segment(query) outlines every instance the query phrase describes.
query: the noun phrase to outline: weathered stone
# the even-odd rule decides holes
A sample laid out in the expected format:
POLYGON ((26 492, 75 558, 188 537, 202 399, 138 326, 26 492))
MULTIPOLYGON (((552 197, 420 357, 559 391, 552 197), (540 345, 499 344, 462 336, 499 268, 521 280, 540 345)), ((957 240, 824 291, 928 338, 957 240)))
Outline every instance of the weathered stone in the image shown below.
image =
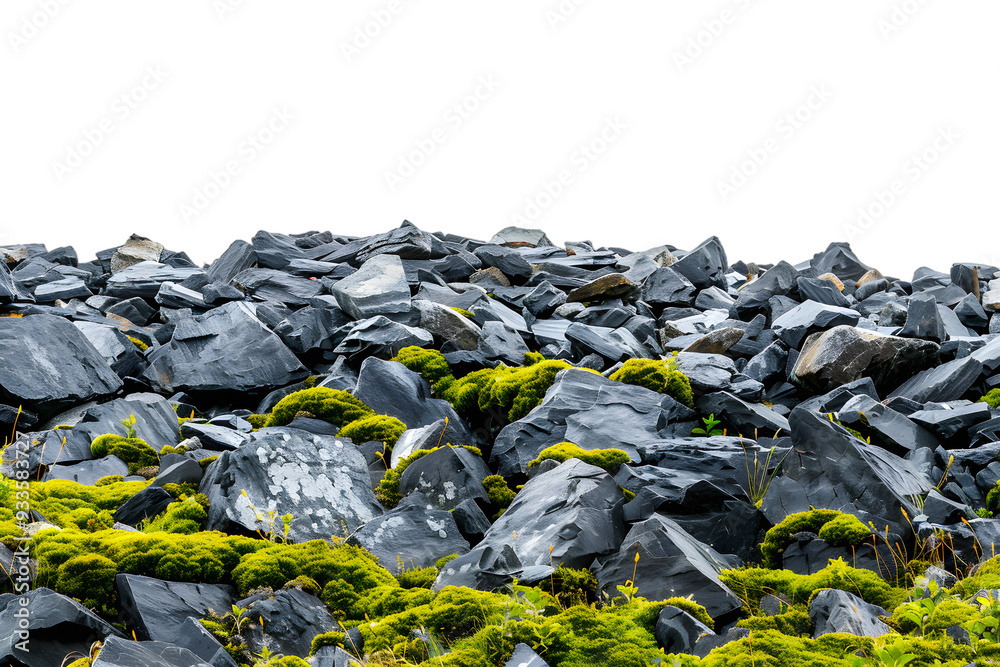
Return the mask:
POLYGON ((351 535, 348 542, 362 547, 374 555, 385 568, 391 571, 428 567, 444 556, 467 553, 470 545, 461 534, 451 513, 444 510, 414 505, 402 505, 370 521, 351 535))
POLYGON ((400 258, 396 255, 385 254, 376 256, 362 264, 358 271, 334 284, 332 290, 343 310, 354 318, 359 320, 380 315, 399 321, 405 319, 409 319, 410 305, 410 290, 400 258))
POLYGON ((233 590, 227 585, 217 585, 164 581, 150 577, 119 573, 114 579, 124 619, 129 628, 134 629, 139 639, 167 642, 176 641, 189 616, 200 618, 212 612, 222 615, 229 611, 236 598, 233 590))
POLYGON ((125 244, 117 249, 111 259, 111 272, 116 273, 128 267, 144 261, 159 262, 165 246, 146 238, 132 234, 125 244))
POLYGON ((819 592, 809 604, 809 616, 814 625, 813 636, 817 638, 828 633, 845 633, 859 636, 878 637, 891 633, 891 628, 878 618, 881 616, 888 616, 888 612, 880 607, 867 603, 852 593, 834 589, 826 589, 819 592))
POLYGON ((789 347, 798 349, 805 338, 810 334, 818 330, 827 329, 840 325, 856 325, 860 319, 860 315, 855 311, 850 309, 831 306, 814 301, 808 300, 776 318, 771 327, 777 334, 789 347))
POLYGON ((427 331, 433 335, 436 343, 440 345, 447 341, 451 341, 458 349, 471 350, 477 349, 482 331, 475 323, 454 309, 434 302, 421 299, 414 299, 411 306, 416 313, 417 326, 427 331))
POLYGON ((638 286, 621 274, 613 273, 601 277, 571 291, 567 296, 567 302, 581 302, 600 301, 628 296, 637 290, 638 286))
POLYGON ((904 397, 919 402, 935 401, 940 402, 958 399, 970 388, 982 372, 983 364, 975 358, 971 356, 954 360, 920 372, 910 378, 891 393, 889 397, 904 397))
POLYGON ((687 352, 711 354, 723 354, 741 340, 744 336, 745 332, 739 328, 731 327, 723 327, 712 331, 685 347, 682 351, 687 352))
POLYGON ((263 624, 255 623, 248 624, 247 643, 252 652, 259 653, 265 646, 277 654, 304 656, 309 655, 312 638, 340 627, 320 599, 296 588, 289 588, 276 592, 272 595, 259 595, 237 602, 239 606, 247 609, 247 617, 251 619, 263 619, 263 624))
POLYGON ((934 297, 926 294, 915 294, 910 299, 908 304, 906 321, 899 335, 906 337, 921 338, 941 343, 948 339, 944 324, 941 320, 937 307, 937 302, 934 297))
POLYGON ((164 282, 180 283, 198 274, 203 274, 202 270, 191 267, 175 267, 152 261, 143 261, 122 269, 108 279, 105 293, 110 296, 126 299, 133 297, 141 297, 147 299, 153 299, 164 282))
POLYGON ((725 276, 728 266, 725 250, 717 237, 713 236, 708 239, 682 257, 670 267, 687 278, 697 289, 704 289, 714 285, 724 289, 727 287, 725 276))

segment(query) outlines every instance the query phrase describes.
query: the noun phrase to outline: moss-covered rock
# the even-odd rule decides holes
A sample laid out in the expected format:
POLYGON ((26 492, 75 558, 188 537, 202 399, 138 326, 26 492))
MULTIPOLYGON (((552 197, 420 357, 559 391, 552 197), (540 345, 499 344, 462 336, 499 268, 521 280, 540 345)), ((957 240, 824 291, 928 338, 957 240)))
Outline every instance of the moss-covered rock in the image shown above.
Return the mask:
POLYGON ((507 508, 516 496, 516 492, 510 489, 505 479, 499 475, 490 475, 483 479, 482 483, 487 492, 489 498, 492 503, 498 507, 503 508, 507 508))
POLYGON ((340 427, 359 419, 373 415, 374 411, 361 401, 345 391, 324 387, 315 387, 294 392, 285 397, 273 407, 266 426, 284 426, 291 422, 299 412, 307 412, 315 417, 340 427))
POLYGON ((339 431, 338 436, 349 439, 356 444, 360 444, 371 441, 382 442, 386 448, 391 449, 402 434, 406 429, 406 425, 395 417, 384 415, 372 415, 355 420, 348 424, 339 431))
POLYGON ((612 474, 616 472, 622 464, 629 461, 629 455, 622 450, 610 448, 604 449, 585 450, 571 442, 564 442, 549 447, 542 450, 537 458, 529 462, 529 467, 535 466, 546 460, 554 460, 562 463, 574 457, 586 463, 602 468, 612 474))
POLYGON ((644 387, 668 395, 689 408, 695 408, 690 380, 680 371, 676 367, 676 363, 672 358, 668 360, 630 359, 624 362, 623 366, 609 376, 611 380, 644 387))
POLYGON ((871 529, 854 516, 849 514, 840 514, 824 524, 820 529, 818 535, 821 539, 834 546, 843 547, 857 545, 871 537, 872 533, 871 529))
POLYGON ((91 445, 91 453, 96 458, 102 458, 109 455, 115 456, 128 465, 129 474, 134 474, 140 469, 159 465, 159 454, 143 440, 138 438, 127 438, 114 434, 105 434, 94 439, 91 445))
POLYGON ((837 510, 816 509, 805 512, 791 514, 768 531, 761 546, 762 561, 764 566, 770 568, 781 568, 781 555, 792 540, 793 535, 800 532, 810 532, 818 534, 825 524, 843 514, 837 510))
POLYGON ((996 408, 1000 407, 1000 387, 992 389, 978 400, 978 402, 983 402, 988 404, 992 408, 996 408))

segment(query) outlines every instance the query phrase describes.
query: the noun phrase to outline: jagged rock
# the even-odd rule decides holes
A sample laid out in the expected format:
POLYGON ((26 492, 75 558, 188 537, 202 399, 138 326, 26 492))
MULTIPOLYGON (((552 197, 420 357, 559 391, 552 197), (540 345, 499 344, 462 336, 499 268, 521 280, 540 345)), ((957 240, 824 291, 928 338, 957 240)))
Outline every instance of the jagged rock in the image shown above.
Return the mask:
POLYGON ((666 599, 670 597, 691 595, 715 619, 725 622, 734 619, 743 602, 720 581, 718 575, 721 570, 731 568, 733 564, 717 552, 694 539, 673 520, 657 515, 650 518, 633 526, 625 537, 620 552, 610 556, 598 556, 593 568, 601 590, 613 596, 620 595, 615 586, 626 580, 634 580, 642 586, 642 595, 648 599, 666 599), (638 552, 640 557, 637 563, 635 557, 638 552))
POLYGON ((0 596, 0 659, 9 664, 31 667, 52 667, 61 663, 66 655, 76 652, 86 656, 95 639, 107 642, 122 635, 117 629, 74 600, 46 588, 38 588, 19 594, 5 593, 0 596), (18 613, 24 609, 28 609, 27 627, 22 627, 18 613))
POLYGON ((498 467, 498 475, 508 476, 526 471, 529 463, 546 447, 566 441, 573 442, 585 450, 612 448, 622 449, 635 461, 640 460, 637 445, 669 436, 690 434, 694 412, 669 396, 641 387, 619 383, 588 371, 569 369, 559 372, 540 405, 525 417, 503 428, 494 443, 490 460, 491 464, 498 467))
POLYGON ((448 418, 447 426, 441 443, 466 444, 472 443, 472 437, 464 423, 449 403, 443 400, 432 398, 431 386, 420 375, 411 371, 398 362, 386 361, 370 356, 362 364, 354 396, 370 407, 378 414, 385 414, 398 418, 410 429, 432 424, 441 419, 448 418))
POLYGON ((923 497, 934 483, 913 464, 879 447, 862 442, 824 415, 799 407, 792 411, 789 418, 793 447, 785 459, 780 472, 771 483, 761 509, 772 524, 777 524, 789 514, 809 510, 810 506, 837 510, 857 516, 864 522, 871 520, 878 526, 886 526, 900 534, 908 534, 909 526, 900 511, 904 507, 911 517, 918 513, 911 500, 914 496, 923 497))
POLYGON ((719 415, 721 419, 735 428, 735 433, 747 435, 758 432, 762 436, 776 434, 779 430, 788 431, 788 421, 782 416, 767 406, 757 403, 749 403, 725 391, 721 391, 705 395, 697 400, 697 407, 703 413, 719 415))
POLYGON ((422 299, 413 299, 412 306, 417 315, 416 321, 418 326, 432 334, 436 343, 440 344, 450 340, 458 349, 471 350, 477 349, 482 331, 475 323, 452 308, 422 299))
MULTIPOLYGON (((164 511, 169 504, 174 502, 174 498, 160 486, 152 485, 145 488, 122 504, 114 513, 114 518, 116 522, 132 526, 136 526, 145 519, 151 519, 164 511)), ((126 466, 123 476, 129 474, 126 466)))
POLYGON ((93 295, 84 281, 76 277, 69 277, 52 281, 36 287, 33 294, 37 303, 50 303, 60 300, 67 301, 74 298, 86 298, 93 295))
POLYGON ((661 610, 656 623, 654 633, 659 644, 667 653, 683 654, 691 654, 699 639, 704 635, 714 635, 713 631, 706 625, 678 607, 666 606, 661 610))
POLYGON ((879 637, 891 633, 891 628, 878 618, 881 616, 888 616, 888 612, 880 607, 868 603, 850 592, 833 589, 826 589, 819 592, 809 604, 809 616, 814 625, 814 638, 831 633, 845 633, 858 636, 879 637))
POLYGON ((723 354, 740 341, 744 336, 745 332, 741 329, 734 327, 723 327, 718 329, 713 330, 704 336, 686 346, 682 351, 687 352, 711 354, 723 354))
POLYGON ((111 259, 111 273, 117 273, 128 267, 144 261, 159 262, 165 246, 146 238, 132 234, 125 244, 118 248, 114 253, 111 259))
POLYGON ((637 290, 638 286, 621 274, 613 273, 601 277, 571 291, 567 296, 567 302, 581 302, 600 301, 628 296, 637 290))
POLYGON ((500 322, 491 321, 484 323, 478 345, 478 350, 486 359, 499 360, 511 366, 520 365, 524 363, 526 353, 530 351, 523 339, 517 332, 500 322))
POLYGON ((204 661, 187 649, 166 642, 135 642, 114 637, 110 637, 101 647, 100 653, 92 663, 94 667, 133 667, 140 664, 146 667, 216 667, 204 661))
POLYGON ((250 268, 241 272, 232 278, 231 283, 245 294, 252 297, 258 301, 267 301, 281 303, 291 307, 298 307, 306 305, 314 298, 319 296, 323 290, 323 285, 318 281, 294 276, 282 271, 264 268, 250 268))
POLYGON ((309 654, 312 640, 316 635, 328 632, 339 627, 323 603, 316 597, 295 588, 276 591, 273 596, 260 595, 236 603, 248 609, 248 618, 256 619, 263 618, 263 631, 259 624, 250 623, 246 632, 248 647, 258 654, 265 646, 277 654, 304 656, 309 654))
POLYGON ((397 256, 402 259, 423 260, 432 258, 432 235, 426 234, 406 220, 400 227, 391 231, 369 237, 363 248, 356 254, 356 261, 362 263, 378 255, 389 254, 397 256))
POLYGON ((725 251, 717 237, 712 236, 670 266, 674 270, 683 275, 698 289, 704 289, 714 285, 723 289, 727 287, 725 274, 729 268, 725 251))
POLYGON ((589 353, 593 352, 613 362, 623 361, 629 358, 653 358, 652 353, 639 342, 631 332, 624 328, 612 329, 608 327, 590 326, 577 322, 573 322, 565 329, 565 338, 589 353))
POLYGON ((433 342, 432 334, 422 329, 401 324, 381 315, 356 322, 334 350, 335 354, 348 355, 351 359, 361 355, 383 356, 390 357, 404 347, 413 346, 430 346, 433 342))
POLYGON ((190 615, 200 619, 211 612, 222 615, 228 612, 236 598, 233 590, 228 585, 218 585, 172 582, 150 577, 119 573, 115 578, 115 586, 119 597, 123 618, 128 627, 135 630, 139 639, 174 643, 180 636, 180 631, 190 615))
POLYGON ((948 339, 944 324, 941 320, 936 299, 928 294, 915 294, 909 300, 906 321, 899 335, 906 337, 921 338, 941 343, 948 339))
POLYGON ((289 384, 309 374, 278 337, 264 326, 254 315, 251 306, 238 302, 231 302, 200 315, 183 319, 177 324, 170 342, 154 350, 148 357, 149 366, 142 376, 160 391, 167 394, 179 391, 255 391, 289 384))
POLYGON ((101 355, 81 332, 68 321, 59 317, 41 314, 17 318, 0 318, 0 400, 17 405, 25 404, 47 411, 72 403, 77 403, 112 394, 122 386, 122 382, 101 355))
POLYGON ((921 371, 906 381, 890 394, 888 398, 903 397, 918 402, 925 403, 931 401, 940 402, 958 399, 972 386, 983 370, 983 364, 974 357, 970 356, 952 361, 921 371))
POLYGON ((266 533, 272 530, 282 531, 282 524, 270 525, 266 518, 268 512, 274 510, 278 518, 290 512, 293 516, 288 539, 295 542, 343 536, 344 525, 351 532, 384 512, 374 497, 365 459, 350 442, 286 427, 269 427, 250 434, 250 441, 238 450, 222 453, 206 474, 199 488, 209 499, 210 505, 206 529, 230 532, 233 527, 266 533))
POLYGON ((217 639, 194 617, 188 617, 181 626, 174 640, 175 645, 190 651, 213 667, 237 667, 237 664, 217 639))
POLYGON ((860 281, 874 270, 862 263, 853 252, 848 243, 836 242, 829 245, 825 251, 815 254, 810 263, 810 267, 816 275, 831 273, 845 280, 853 280, 860 281))
POLYGON ((520 643, 515 646, 514 652, 509 660, 505 663, 505 667, 549 667, 548 663, 545 661, 526 644, 520 643))
POLYGON ((867 376, 871 377, 880 393, 898 386, 901 382, 938 361, 939 346, 932 342, 883 335, 846 325, 842 325, 809 336, 803 345, 791 376, 792 381, 812 391, 824 392, 867 376))
POLYGON ((370 521, 351 535, 348 542, 362 547, 374 555, 385 568, 395 572, 401 565, 405 569, 428 567, 444 556, 451 554, 463 554, 468 552, 470 546, 460 532, 452 514, 447 511, 414 505, 402 505, 370 521))
POLYGON ((803 298, 836 307, 849 308, 851 303, 842 293, 835 283, 829 280, 800 276, 797 280, 797 288, 803 298))
POLYGON ((920 410, 909 415, 909 419, 920 426, 933 432, 943 439, 949 439, 975 425, 991 419, 991 413, 988 405, 984 403, 975 403, 970 405, 949 406, 945 409, 936 408, 920 410))
POLYGON ((748 377, 760 383, 768 383, 784 374, 788 358, 788 352, 782 343, 776 341, 771 343, 763 350, 752 357, 744 368, 743 373, 748 377))
POLYGON ((693 389, 701 393, 720 391, 728 391, 742 398, 750 400, 759 400, 763 393, 763 385, 737 372, 735 364, 732 359, 723 355, 692 352, 681 352, 676 357, 677 368, 689 379, 693 389))
POLYGON ((128 466, 115 456, 107 456, 106 457, 67 465, 60 464, 52 465, 43 477, 43 481, 61 479, 75 481, 84 485, 94 485, 100 478, 112 475, 128 475, 128 466))
POLYGON ((854 310, 827 305, 812 300, 808 300, 790 310, 774 320, 772 328, 785 344, 792 348, 798 349, 805 338, 812 332, 823 329, 828 329, 841 325, 855 326, 860 321, 860 315, 854 310))
POLYGON ((516 245, 549 246, 553 245, 547 236, 542 230, 522 228, 514 226, 509 226, 496 233, 490 240, 490 244, 501 245, 505 244, 516 245))
POLYGON ((855 429, 866 429, 872 442, 880 445, 886 449, 902 456, 915 449, 924 447, 934 449, 939 445, 937 438, 932 434, 910 420, 904 415, 867 396, 858 396, 849 400, 838 412, 839 420, 855 429))
POLYGON ((505 513, 493 524, 481 543, 468 553, 448 563, 439 575, 434 585, 434 591, 449 585, 463 585, 489 590, 532 567, 548 568, 563 565, 576 568, 589 566, 595 556, 616 552, 626 533, 621 511, 625 498, 612 477, 603 470, 571 458, 553 470, 530 479, 517 495, 505 513))
POLYGON ((800 274, 796 269, 786 262, 782 261, 759 277, 744 284, 739 290, 739 294, 733 307, 734 313, 742 319, 747 315, 752 315, 768 307, 769 301, 774 296, 787 294, 795 288, 800 274))
POLYGON ((411 502, 410 495, 414 494, 413 502, 417 504, 430 505, 442 510, 451 510, 467 500, 488 502, 488 496, 481 482, 491 473, 481 458, 465 448, 440 447, 435 451, 409 464, 401 476, 399 484, 399 493, 405 497, 407 502, 411 502))
POLYGON ((382 254, 369 259, 353 274, 335 283, 331 290, 343 310, 357 320, 383 315, 397 321, 408 320, 410 311, 410 290, 400 258, 396 255, 382 254))
POLYGON ((104 294, 111 296, 126 299, 133 297, 141 297, 145 299, 154 299, 163 282, 181 283, 190 278, 204 273, 201 269, 190 267, 175 267, 153 261, 143 261, 124 268, 113 275, 108 279, 104 294))
POLYGON ((505 278, 515 280, 519 285, 532 275, 531 265, 515 250, 508 247, 496 245, 484 245, 477 248, 474 253, 486 267, 493 267, 500 271, 505 278))

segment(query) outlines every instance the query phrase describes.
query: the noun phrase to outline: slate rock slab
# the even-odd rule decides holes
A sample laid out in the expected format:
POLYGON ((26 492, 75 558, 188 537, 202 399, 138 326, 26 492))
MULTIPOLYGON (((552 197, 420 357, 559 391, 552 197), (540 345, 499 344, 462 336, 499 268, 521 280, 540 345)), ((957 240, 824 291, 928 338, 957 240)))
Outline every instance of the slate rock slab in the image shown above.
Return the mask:
POLYGON ((364 262, 357 272, 335 283, 332 290, 343 310, 358 320, 381 315, 397 321, 401 318, 409 319, 410 303, 410 291, 401 260, 398 256, 389 254, 379 254, 364 262))
POLYGON ((846 633, 858 636, 877 637, 890 633, 892 629, 877 617, 890 615, 885 609, 868 603, 852 593, 833 589, 826 589, 818 592, 809 605, 809 615, 814 624, 814 638, 831 633, 846 633))
POLYGON ((148 358, 149 366, 142 375, 160 392, 168 394, 178 391, 255 391, 290 384, 307 376, 308 372, 283 342, 254 316, 251 306, 238 302, 231 302, 200 315, 180 320, 169 343, 154 350, 148 358))
POLYGON ((229 585, 200 584, 166 581, 150 577, 119 573, 115 578, 115 586, 119 597, 123 618, 129 628, 134 629, 140 640, 171 642, 177 640, 189 616, 200 618, 212 612, 221 615, 228 613, 237 596, 229 585))
POLYGON ((398 571, 401 566, 405 569, 421 568, 431 566, 439 559, 450 554, 463 554, 468 552, 469 545, 460 532, 451 513, 439 509, 413 505, 404 505, 396 508, 381 516, 370 521, 350 536, 347 542, 363 547, 377 558, 384 568, 392 572, 398 571))
POLYGON ((95 640, 107 641, 122 636, 118 630, 76 601, 46 588, 38 588, 19 595, 8 593, 0 595, 0 661, 31 667, 52 667, 60 664, 66 655, 75 651, 86 655, 95 640), (27 634, 28 644, 17 647, 25 638, 17 633, 22 631, 16 614, 25 608, 29 609, 27 634), (20 597, 25 598, 28 604, 21 606, 20 597))
POLYGON ((434 585, 434 591, 449 585, 464 585, 481 589, 494 587, 496 580, 534 566, 588 567, 596 556, 616 552, 625 536, 625 527, 622 515, 624 496, 612 477, 603 470, 575 459, 571 459, 548 472, 537 476, 527 482, 506 511, 493 525, 473 551, 447 563, 434 585))
POLYGON ((287 427, 268 427, 250 434, 251 439, 238 450, 222 453, 208 471, 199 488, 211 501, 206 529, 230 532, 231 527, 253 532, 272 530, 267 518, 268 511, 276 511, 275 530, 280 531, 284 528, 280 517, 287 513, 294 515, 288 538, 294 542, 322 539, 330 540, 332 536, 346 537, 343 530, 353 531, 385 512, 372 491, 366 460, 354 445, 331 436, 319 435, 287 427))
POLYGON ((110 395, 122 387, 122 382, 98 351, 81 332, 66 319, 50 315, 39 314, 16 318, 10 317, 0 318, 0 401, 15 405, 27 404, 51 412, 54 408, 110 395))
POLYGON ((316 635, 332 631, 339 627, 321 599, 295 588, 276 591, 274 595, 254 600, 248 604, 244 600, 236 604, 248 609, 248 618, 256 619, 264 617, 263 632, 258 624, 251 623, 246 631, 248 646, 252 651, 259 653, 266 645, 276 654, 303 656, 309 655, 312 640, 316 635))

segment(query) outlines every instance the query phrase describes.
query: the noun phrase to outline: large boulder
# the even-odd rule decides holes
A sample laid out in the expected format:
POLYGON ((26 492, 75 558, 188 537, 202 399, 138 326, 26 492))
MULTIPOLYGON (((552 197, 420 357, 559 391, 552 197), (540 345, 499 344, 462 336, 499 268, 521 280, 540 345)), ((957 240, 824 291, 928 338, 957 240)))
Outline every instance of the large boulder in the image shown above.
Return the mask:
POLYGON ((859 636, 878 637, 891 633, 891 628, 878 617, 890 615, 885 609, 868 603, 850 592, 832 589, 819 591, 809 604, 809 616, 814 625, 814 638, 831 633, 845 633, 859 636))
POLYGON ((822 414, 798 406, 789 416, 793 447, 785 459, 780 472, 772 481, 761 508, 771 524, 776 524, 792 513, 808 511, 811 507, 837 510, 857 516, 864 522, 873 521, 876 526, 888 526, 890 530, 899 534, 908 534, 912 530, 900 509, 905 509, 911 517, 920 513, 911 499, 925 496, 934 484, 916 465, 879 447, 860 440, 822 414))
POLYGON ((400 257, 393 254, 378 254, 365 261, 358 271, 334 284, 332 290, 343 310, 358 320, 383 315, 395 320, 409 319, 410 305, 410 291, 400 257))
POLYGON ((180 635, 180 631, 189 616, 200 618, 212 613, 223 615, 229 611, 235 599, 234 591, 228 586, 165 581, 145 576, 118 574, 114 579, 124 619, 128 627, 136 631, 138 639, 168 642, 175 641, 180 635))
POLYGON ((491 589, 532 568, 550 568, 562 565, 575 568, 587 568, 595 557, 616 552, 626 534, 622 511, 625 495, 606 471, 576 459, 571 459, 528 481, 514 499, 508 509, 493 525, 473 551, 449 562, 438 576, 434 591, 449 585, 463 585, 480 589, 491 589))
POLYGON ((105 359, 81 332, 66 319, 52 315, 40 314, 16 318, 10 317, 0 318, 0 402, 16 405, 25 404, 50 413, 60 407, 110 395, 122 387, 122 382, 105 359))
POLYGON ((615 382, 595 373, 579 369, 568 369, 559 372, 540 405, 523 418, 504 427, 496 439, 491 454, 491 464, 499 468, 498 474, 506 476, 527 471, 528 463, 537 457, 542 449, 567 440, 586 450, 616 448, 625 451, 633 461, 640 461, 638 445, 665 438, 690 434, 695 412, 671 397, 642 387, 615 382))
POLYGON ((344 536, 344 530, 353 531, 385 512, 374 496, 365 458, 354 445, 336 438, 287 427, 268 427, 252 433, 249 441, 237 450, 222 453, 203 479, 199 489, 211 500, 206 529, 230 532, 235 528, 253 532, 283 532, 282 516, 289 513, 293 516, 288 537, 293 543, 344 536), (273 524, 269 518, 270 512, 275 512, 273 524))
POLYGON ((931 341, 885 335, 851 326, 841 325, 823 332, 812 334, 805 341, 792 372, 792 380, 806 389, 819 393, 823 393, 866 376, 871 377, 880 393, 884 395, 916 373, 937 363, 939 346, 931 341))
POLYGON ((257 623, 250 623, 246 631, 248 647, 257 654, 266 646, 275 654, 305 656, 309 654, 312 640, 316 635, 329 632, 339 627, 323 602, 314 596, 296 588, 289 588, 276 592, 272 595, 260 595, 238 602, 239 606, 247 609, 247 617, 254 620, 263 619, 263 628, 257 623))
POLYGON ((254 391, 286 385, 305 377, 309 374, 283 342, 256 318, 251 305, 240 302, 231 302, 200 315, 181 320, 177 325, 170 342, 154 350, 148 358, 149 366, 143 375, 157 390, 167 394, 182 390, 205 392, 214 391, 254 391))
POLYGON ((443 510, 414 505, 404 505, 396 508, 382 516, 372 520, 351 535, 348 541, 364 548, 375 556, 384 568, 394 571, 401 567, 405 569, 429 567, 442 557, 452 554, 463 554, 468 552, 469 544, 462 536, 451 513, 443 510))
POLYGON ((39 588, 19 594, 7 593, 0 595, 0 660, 7 664, 29 667, 52 667, 61 664, 66 655, 76 652, 86 656, 95 640, 103 641, 123 636, 118 630, 76 601, 46 588, 39 588))

